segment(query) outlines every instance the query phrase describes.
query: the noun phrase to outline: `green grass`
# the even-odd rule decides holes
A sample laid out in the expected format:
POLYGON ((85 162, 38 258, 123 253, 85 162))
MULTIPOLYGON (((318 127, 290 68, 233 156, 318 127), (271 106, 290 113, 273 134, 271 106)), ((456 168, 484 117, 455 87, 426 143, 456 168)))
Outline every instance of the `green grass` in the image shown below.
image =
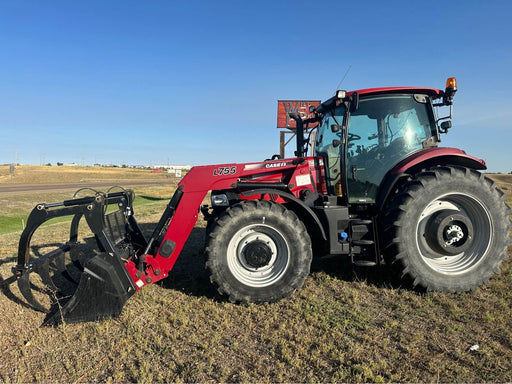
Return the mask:
POLYGON ((19 216, 0 216, 0 234, 4 234, 18 231, 23 229, 26 222, 26 220, 19 216))
MULTIPOLYGON (((50 194, 46 195, 47 200, 41 200, 38 196, 36 201, 32 196, 33 205, 28 209, 27 197, 21 198, 18 196, 9 196, 2 199, 4 205, 3 214, 0 214, 0 235, 5 234, 22 231, 27 222, 30 212, 36 205, 42 201, 49 203, 61 201, 66 199, 70 199, 70 194, 59 193, 54 195, 50 194)), ((147 194, 136 195, 133 205, 135 211, 143 207, 151 207, 160 208, 163 201, 165 202, 169 200, 171 196, 172 188, 167 187, 158 187, 161 189, 160 196, 155 197, 147 194)), ((70 222, 72 218, 70 215, 53 219, 43 225, 44 226, 64 222, 70 222)), ((115 205, 108 208, 111 209, 116 209, 115 205)), ((156 190, 155 186, 152 190, 156 190)))

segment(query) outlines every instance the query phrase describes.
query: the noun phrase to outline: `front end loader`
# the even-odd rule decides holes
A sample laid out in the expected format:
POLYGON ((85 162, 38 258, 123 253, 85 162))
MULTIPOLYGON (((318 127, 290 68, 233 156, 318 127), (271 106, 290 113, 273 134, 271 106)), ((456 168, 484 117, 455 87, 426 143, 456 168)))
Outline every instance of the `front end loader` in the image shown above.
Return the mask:
POLYGON ((306 160, 281 160, 252 164, 233 164, 197 167, 192 168, 181 181, 149 238, 145 237, 135 218, 133 206, 134 193, 130 190, 110 191, 106 192, 92 191, 92 195, 49 204, 43 203, 37 204, 28 217, 26 226, 20 238, 17 264, 12 268, 13 276, 3 282, 4 287, 16 281, 20 292, 32 308, 48 314, 44 324, 50 325, 62 322, 92 321, 119 315, 126 300, 145 285, 157 282, 167 277, 191 232, 202 209, 204 215, 211 218, 208 208, 200 205, 210 190, 237 190, 240 196, 266 195, 265 189, 280 194, 290 186, 278 180, 285 178, 304 179, 306 175, 310 186, 316 172, 315 159, 306 160), (71 217, 70 236, 65 243, 56 245, 34 246, 31 242, 33 235, 47 221, 66 216, 71 217), (79 228, 84 221, 90 232, 90 238, 79 239, 79 228), (46 286, 45 293, 37 284, 38 278, 46 286), (35 296, 47 296, 45 305, 35 296), (263 180, 258 179, 262 173, 267 174, 263 180))
POLYGON ((460 149, 439 147, 440 135, 451 129, 451 107, 457 87, 455 78, 449 78, 445 89, 400 87, 364 89, 350 92, 340 91, 311 111, 313 117, 303 120, 299 115, 290 115, 296 122, 297 149, 293 158, 282 159, 277 156, 263 162, 193 167, 181 181, 150 236, 146 238, 133 215, 133 191, 113 188, 106 192, 91 191, 90 195, 52 204, 41 203, 34 208, 20 239, 17 264, 13 268, 13 275, 2 284, 17 282, 22 295, 34 309, 47 313, 46 324, 97 320, 119 315, 127 299, 146 285, 156 283, 169 275, 200 214, 206 219, 206 267, 212 283, 232 302, 272 302, 288 297, 305 282, 313 257, 328 254, 347 259, 354 265, 367 267, 387 263, 404 282, 422 289, 455 292, 468 291, 488 282, 508 256, 509 235, 512 228, 503 193, 479 171, 486 170, 485 162, 469 155, 460 149), (72 216, 69 240, 56 246, 36 247, 30 243, 34 234, 46 221, 64 216, 72 216), (85 222, 89 229, 89 238, 78 237, 80 224, 85 222), (450 106, 450 116, 438 117, 437 109, 444 106, 450 106), (201 205, 210 191, 211 205, 201 205), (314 143, 314 155, 306 155, 314 143), (38 279, 48 288, 41 290, 38 279))
POLYGON ((33 308, 49 315, 45 322, 48 324, 60 322, 64 317, 67 321, 84 321, 118 315, 127 299, 135 292, 136 288, 124 265, 124 261, 143 251, 146 244, 144 237, 134 218, 132 206, 134 195, 130 189, 121 191, 103 193, 95 191, 89 196, 50 204, 42 203, 37 205, 30 214, 19 241, 17 265, 12 268, 13 276, 3 283, 7 284, 17 281, 20 292, 33 308), (50 220, 60 218, 66 216, 72 217, 69 238, 64 244, 34 246, 31 241, 37 229, 50 220), (47 292, 53 302, 45 306, 34 295, 30 278, 35 275, 45 284, 47 292), (79 242, 79 225, 82 220, 89 226, 91 237, 79 242))

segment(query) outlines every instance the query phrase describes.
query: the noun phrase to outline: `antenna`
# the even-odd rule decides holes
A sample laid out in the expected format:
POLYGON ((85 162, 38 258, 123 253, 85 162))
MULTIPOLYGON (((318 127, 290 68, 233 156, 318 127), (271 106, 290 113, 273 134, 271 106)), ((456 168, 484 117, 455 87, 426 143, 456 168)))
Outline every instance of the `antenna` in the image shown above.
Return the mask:
POLYGON ((337 86, 336 89, 339 89, 341 85, 346 77, 352 66, 353 65, 349 65, 349 66, 345 73, 343 77, 337 86))

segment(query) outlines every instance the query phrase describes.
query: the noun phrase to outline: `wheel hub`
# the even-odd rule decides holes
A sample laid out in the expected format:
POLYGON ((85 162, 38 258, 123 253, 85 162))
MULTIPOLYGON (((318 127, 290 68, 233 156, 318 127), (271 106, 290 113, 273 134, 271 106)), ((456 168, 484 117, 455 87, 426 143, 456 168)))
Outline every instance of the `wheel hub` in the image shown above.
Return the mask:
POLYGON ((447 245, 451 245, 463 239, 464 237, 464 232, 462 228, 458 225, 452 225, 448 227, 445 234, 447 239, 449 239, 446 243, 447 245))
POLYGON ((257 269, 268 265, 272 258, 272 251, 268 245, 264 242, 260 240, 255 240, 245 245, 241 251, 242 255, 246 262, 249 266, 257 269))
POLYGON ((242 228, 234 234, 227 247, 227 260, 230 271, 237 280, 250 287, 264 287, 272 284, 281 278, 286 271, 290 261, 290 255, 289 246, 286 240, 280 232, 274 228, 263 224, 251 224, 242 228))
POLYGON ((443 256, 451 256, 459 254, 465 251, 471 246, 474 236, 472 224, 468 217, 462 214, 458 211, 450 210, 443 210, 436 213, 432 216, 427 224, 426 231, 426 239, 429 246, 436 252, 443 256))

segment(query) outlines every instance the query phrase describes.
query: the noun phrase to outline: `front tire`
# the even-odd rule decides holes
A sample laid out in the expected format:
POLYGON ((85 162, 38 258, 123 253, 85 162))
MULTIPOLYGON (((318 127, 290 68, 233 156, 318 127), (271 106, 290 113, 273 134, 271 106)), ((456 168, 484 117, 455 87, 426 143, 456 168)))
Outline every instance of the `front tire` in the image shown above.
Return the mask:
POLYGON ((471 290, 482 284, 487 283, 492 275, 500 271, 499 264, 508 257, 507 250, 510 228, 509 209, 504 201, 503 194, 495 188, 492 182, 476 171, 465 168, 440 167, 421 173, 404 185, 390 204, 390 208, 383 218, 384 255, 387 262, 392 265, 402 278, 428 290, 450 291, 459 292, 471 290))
POLYGON ((210 232, 207 242, 207 268, 210 274, 210 280, 217 286, 220 293, 225 295, 233 302, 272 302, 289 296, 303 285, 305 279, 309 273, 312 258, 311 241, 304 225, 293 212, 280 205, 269 201, 249 200, 235 205, 221 214, 210 232))

